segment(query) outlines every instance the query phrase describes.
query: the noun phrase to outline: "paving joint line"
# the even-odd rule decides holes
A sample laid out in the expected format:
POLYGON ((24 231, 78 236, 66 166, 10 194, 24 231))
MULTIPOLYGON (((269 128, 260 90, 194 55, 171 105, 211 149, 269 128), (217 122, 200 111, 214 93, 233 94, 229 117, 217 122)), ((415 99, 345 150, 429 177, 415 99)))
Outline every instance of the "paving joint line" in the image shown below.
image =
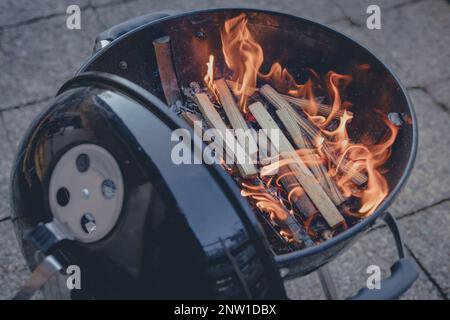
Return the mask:
MULTIPOLYGON (((65 16, 67 14, 64 12, 56 12, 50 14, 31 18, 26 20, 15 23, 3 25, 0 25, 0 32, 3 30, 14 29, 12 28, 29 25, 39 21, 45 20, 57 17, 65 16)), ((96 8, 100 8, 113 6, 123 4, 134 2, 139 0, 120 0, 114 1, 109 3, 96 5, 90 2, 86 5, 80 6, 80 10, 85 10, 90 9, 95 10, 96 8)))
POLYGON ((19 110, 28 106, 30 106, 36 104, 45 102, 50 100, 55 97, 53 96, 47 96, 35 100, 29 101, 15 105, 4 107, 6 108, 0 108, 0 114, 7 111, 15 110, 19 110))
MULTIPOLYGON (((411 211, 396 218, 397 221, 401 221, 406 218, 416 215, 416 214, 444 203, 448 201, 450 201, 450 198, 445 198, 431 204, 412 211, 411 211)), ((367 232, 369 233, 381 229, 386 228, 386 224, 383 223, 376 226, 372 228, 367 232)))
POLYGON ((428 95, 435 104, 445 112, 448 114, 450 114, 450 107, 446 105, 446 104, 439 101, 435 98, 433 94, 431 94, 428 88, 428 86, 424 86, 419 85, 415 86, 411 86, 407 87, 407 90, 410 91, 416 90, 421 91, 428 95))
POLYGON ((423 272, 428 279, 433 285, 437 290, 442 298, 442 299, 447 300, 448 300, 448 296, 439 284, 438 282, 427 269, 420 260, 414 253, 410 247, 409 249, 409 246, 405 244, 405 247, 412 258, 415 260, 419 267, 423 272))
POLYGON ((4 217, 0 219, 0 223, 4 222, 5 221, 11 221, 11 216, 8 216, 4 217))

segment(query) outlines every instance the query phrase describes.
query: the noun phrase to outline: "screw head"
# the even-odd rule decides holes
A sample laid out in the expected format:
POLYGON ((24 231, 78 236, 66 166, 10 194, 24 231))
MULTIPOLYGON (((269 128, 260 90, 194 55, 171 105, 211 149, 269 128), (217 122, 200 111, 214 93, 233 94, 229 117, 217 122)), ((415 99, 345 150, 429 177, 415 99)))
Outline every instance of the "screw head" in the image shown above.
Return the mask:
POLYGON ((102 194, 106 199, 110 199, 114 198, 115 195, 117 190, 115 183, 111 180, 109 179, 107 179, 103 181, 101 186, 102 194))
POLYGON ((90 213, 86 213, 82 216, 81 220, 81 224, 83 231, 89 234, 93 233, 96 229, 96 224, 94 216, 90 213))
POLYGON ((82 195, 83 199, 88 199, 90 196, 90 192, 87 188, 83 188, 82 191, 82 195))
POLYGON ((122 70, 126 70, 128 66, 127 67, 127 62, 125 61, 120 61, 119 64, 119 68, 122 70))
POLYGON ((205 40, 206 38, 206 32, 204 30, 200 30, 196 32, 195 31, 195 35, 198 39, 202 40, 205 40))

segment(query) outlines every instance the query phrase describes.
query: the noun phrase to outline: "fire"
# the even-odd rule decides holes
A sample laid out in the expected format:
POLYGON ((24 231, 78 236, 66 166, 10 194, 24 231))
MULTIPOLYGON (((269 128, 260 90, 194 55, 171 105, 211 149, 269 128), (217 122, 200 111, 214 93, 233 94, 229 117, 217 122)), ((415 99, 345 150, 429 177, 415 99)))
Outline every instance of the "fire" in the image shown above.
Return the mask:
POLYGON ((340 94, 338 86, 342 81, 346 84, 351 81, 351 77, 347 75, 343 75, 330 71, 327 76, 327 81, 328 89, 330 93, 329 94, 333 101, 332 108, 330 113, 326 119, 321 125, 322 128, 324 128, 333 120, 335 115, 342 107, 340 94))
POLYGON ((287 213, 279 201, 278 201, 272 196, 267 192, 263 185, 251 185, 247 183, 242 183, 242 187, 241 194, 244 197, 249 197, 256 202, 256 206, 263 212, 265 212, 269 216, 271 220, 278 221, 284 221, 288 219, 287 213))
POLYGON ((214 91, 213 87, 214 75, 214 55, 209 55, 209 62, 206 63, 207 68, 207 72, 204 78, 204 81, 208 88, 212 91, 214 91))
POLYGON ((239 84, 236 91, 240 98, 239 104, 243 112, 247 114, 247 109, 248 89, 256 87, 257 73, 263 62, 263 51, 260 45, 254 39, 248 27, 248 20, 244 14, 242 14, 234 18, 229 19, 224 23, 224 27, 221 34, 222 40, 222 48, 225 61, 228 67, 233 73, 232 79, 239 84))
MULTIPOLYGON (((325 167, 328 174, 336 184, 339 190, 345 197, 359 199, 360 208, 351 210, 344 206, 341 211, 351 217, 364 218, 372 214, 389 193, 389 187, 384 174, 383 166, 389 158, 399 129, 390 122, 385 115, 378 114, 384 122, 387 133, 382 142, 376 142, 367 135, 354 142, 348 131, 348 124, 352 121, 353 113, 348 111, 351 103, 345 100, 345 91, 353 76, 330 71, 321 78, 314 70, 306 69, 308 79, 303 83, 298 83, 294 76, 278 62, 272 64, 269 72, 263 73, 260 69, 264 60, 263 50, 252 35, 246 15, 242 14, 226 21, 221 31, 222 51, 226 65, 232 74, 233 91, 239 100, 241 111, 246 115, 248 101, 258 89, 257 82, 270 84, 280 93, 301 99, 305 104, 293 106, 299 114, 311 121, 313 128, 313 134, 305 129, 305 135, 311 135, 312 146, 307 149, 297 149, 296 152, 308 167, 320 165, 325 167), (355 183, 355 177, 362 174, 366 178, 365 183, 355 183), (329 103, 324 104, 317 98, 317 93, 329 103)), ((254 184, 240 181, 242 196, 250 198, 257 208, 268 215, 272 221, 286 221, 290 211, 285 208, 282 201, 266 188, 277 188, 281 190, 280 179, 293 174, 288 168, 292 161, 289 157, 282 157, 282 159, 260 168, 259 179, 266 182, 254 184), (283 168, 287 169, 279 175, 278 170, 283 168)), ((210 55, 204 80, 213 93, 214 67, 214 56, 210 55)), ((287 201, 292 205, 292 198, 297 198, 305 193, 299 184, 287 192, 287 201)), ((370 70, 370 65, 362 65, 361 70, 370 70)), ((311 223, 313 217, 304 224, 311 223)), ((250 114, 246 119, 252 119, 250 114)))

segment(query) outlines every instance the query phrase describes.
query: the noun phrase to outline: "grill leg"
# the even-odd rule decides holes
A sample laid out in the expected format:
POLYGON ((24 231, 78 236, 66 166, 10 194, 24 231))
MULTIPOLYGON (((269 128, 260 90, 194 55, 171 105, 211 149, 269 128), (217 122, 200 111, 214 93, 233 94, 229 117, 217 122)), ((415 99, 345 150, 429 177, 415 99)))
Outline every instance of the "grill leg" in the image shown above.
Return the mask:
POLYGON ((327 299, 332 300, 340 300, 339 295, 334 281, 331 275, 328 265, 324 265, 317 271, 322 287, 324 293, 327 299))

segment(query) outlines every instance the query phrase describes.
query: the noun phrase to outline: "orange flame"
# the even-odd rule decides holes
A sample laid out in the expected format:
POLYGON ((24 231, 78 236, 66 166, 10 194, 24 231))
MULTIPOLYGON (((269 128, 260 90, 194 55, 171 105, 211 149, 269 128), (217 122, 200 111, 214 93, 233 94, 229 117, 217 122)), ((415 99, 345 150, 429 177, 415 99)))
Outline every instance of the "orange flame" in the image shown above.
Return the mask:
POLYGON ((244 197, 249 197, 255 201, 257 207, 263 212, 267 213, 272 220, 277 221, 284 221, 288 218, 287 214, 288 214, 279 201, 278 201, 267 192, 263 185, 251 185, 246 183, 242 183, 242 187, 241 194, 244 197))
MULTIPOLYGON (((388 134, 381 143, 376 143, 368 136, 364 137, 357 143, 352 141, 347 128, 354 115, 346 110, 351 104, 343 98, 346 87, 352 80, 352 76, 329 71, 323 79, 313 70, 307 70, 309 77, 303 84, 298 83, 293 75, 279 62, 273 63, 268 73, 261 73, 260 69, 264 60, 263 50, 251 34, 246 15, 242 14, 226 21, 221 32, 222 50, 226 65, 232 71, 233 91, 239 99, 239 105, 243 113, 247 113, 247 101, 257 88, 257 79, 269 83, 280 92, 303 100, 302 104, 293 108, 300 108, 316 129, 318 134, 311 138, 314 147, 307 150, 295 150, 307 166, 322 164, 327 167, 328 172, 344 196, 360 198, 361 206, 357 212, 346 212, 350 215, 360 218, 372 214, 390 191, 382 167, 390 157, 392 146, 398 134, 398 128, 389 122, 384 115, 383 120, 387 127, 388 134), (355 174, 367 175, 367 182, 363 185, 354 183, 355 174), (329 105, 320 104, 316 96, 317 92, 327 96, 329 105), (330 125, 340 115, 336 129, 329 129, 330 125)), ((267 213, 272 220, 285 221, 288 214, 281 201, 267 191, 267 187, 276 182, 275 188, 281 188, 279 181, 283 177, 293 173, 278 174, 278 169, 291 163, 290 159, 282 159, 261 168, 259 177, 268 181, 266 186, 260 184, 256 186, 242 183, 242 196, 251 198, 260 210, 267 213)), ((213 93, 214 56, 210 55, 204 80, 213 93)), ((299 185, 290 189, 287 199, 290 203, 294 195, 303 193, 304 189, 299 185)), ((362 65, 364 69, 369 69, 370 65, 362 65)))
POLYGON ((336 114, 342 108, 341 101, 340 93, 338 87, 340 83, 348 84, 352 80, 351 76, 347 75, 343 75, 330 71, 327 76, 327 82, 328 88, 330 92, 330 96, 333 100, 331 111, 327 118, 321 125, 322 128, 324 128, 334 119, 336 114))
POLYGON ((209 62, 206 63, 207 67, 207 72, 204 78, 204 81, 207 86, 210 90, 214 92, 213 86, 214 76, 214 55, 209 55, 209 62))
POLYGON ((263 52, 261 46, 255 41, 248 28, 248 20, 244 13, 234 18, 229 19, 224 23, 224 27, 221 34, 222 40, 222 48, 225 61, 228 67, 233 73, 233 80, 238 83, 237 94, 240 98, 239 104, 243 112, 247 114, 247 109, 248 89, 256 88, 257 73, 263 62, 263 52))
MULTIPOLYGON (((389 133, 387 138, 383 142, 376 144, 365 143, 367 144, 358 144, 347 141, 346 147, 340 147, 339 163, 346 159, 351 162, 361 171, 367 172, 368 180, 366 187, 357 189, 352 183, 352 175, 347 173, 337 178, 337 182, 347 196, 351 195, 361 199, 361 207, 358 211, 361 217, 367 216, 373 213, 377 207, 383 200, 388 195, 389 189, 387 182, 381 171, 381 166, 389 159, 391 152, 391 148, 394 143, 398 133, 399 128, 395 126, 383 115, 383 120, 387 127, 389 133)), ((334 134, 341 139, 349 138, 347 132, 339 127, 334 134), (343 131, 339 134, 338 130, 343 131)), ((343 117, 345 119, 345 112, 343 117)))

